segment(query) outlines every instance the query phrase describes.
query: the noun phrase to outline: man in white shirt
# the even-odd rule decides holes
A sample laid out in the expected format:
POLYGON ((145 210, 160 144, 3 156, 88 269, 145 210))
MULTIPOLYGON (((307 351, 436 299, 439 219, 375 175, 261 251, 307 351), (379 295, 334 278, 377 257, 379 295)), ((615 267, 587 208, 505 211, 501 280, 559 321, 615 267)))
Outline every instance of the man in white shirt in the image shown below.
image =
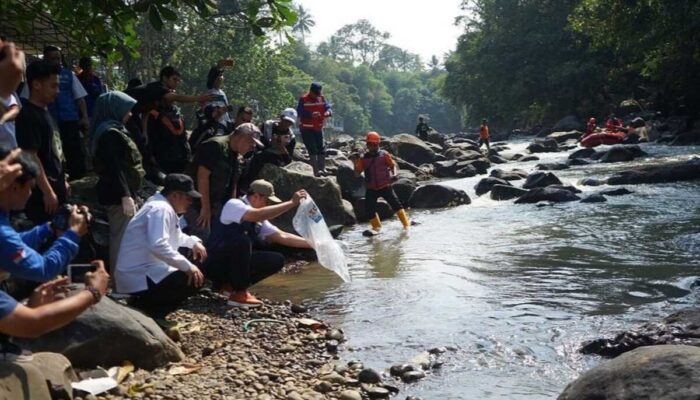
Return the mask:
POLYGON ((254 245, 259 242, 272 243, 290 247, 303 248, 312 248, 305 239, 297 235, 281 231, 267 220, 272 219, 298 206, 300 200, 308 196, 305 190, 297 191, 289 201, 283 202, 275 196, 273 186, 270 182, 260 179, 251 183, 247 195, 240 199, 231 199, 225 203, 220 218, 216 220, 207 243, 211 256, 203 268, 216 287, 229 295, 228 305, 249 308, 262 306, 262 302, 248 292, 248 287, 280 271, 284 265, 285 257, 279 252, 258 250, 254 245), (268 201, 280 204, 268 205, 268 201))
POLYGON ((204 262, 208 253, 198 237, 184 234, 179 226, 179 216, 186 211, 193 199, 202 197, 194 188, 194 183, 189 176, 182 174, 169 174, 165 179, 163 190, 150 198, 128 224, 120 247, 115 273, 117 292, 131 294, 135 297, 134 305, 152 314, 163 315, 172 310, 188 297, 196 293, 204 282, 204 277, 199 268, 177 251, 179 247, 191 248, 194 260, 204 262))
POLYGON ((11 149, 17 148, 15 124, 15 120, 19 113, 19 101, 13 92, 6 99, 0 94, 0 144, 11 149))

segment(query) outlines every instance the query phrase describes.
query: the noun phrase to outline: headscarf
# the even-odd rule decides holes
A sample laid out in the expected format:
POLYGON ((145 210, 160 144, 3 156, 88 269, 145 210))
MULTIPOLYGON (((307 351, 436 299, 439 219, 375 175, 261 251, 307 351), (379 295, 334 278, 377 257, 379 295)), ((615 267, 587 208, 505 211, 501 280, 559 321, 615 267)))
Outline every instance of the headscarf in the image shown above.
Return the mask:
POLYGON ((99 139, 104 133, 113 128, 118 129, 125 129, 122 119, 134 106, 137 102, 134 98, 120 91, 112 91, 100 95, 96 101, 94 106, 89 135, 90 147, 91 154, 94 156, 96 152, 99 139))

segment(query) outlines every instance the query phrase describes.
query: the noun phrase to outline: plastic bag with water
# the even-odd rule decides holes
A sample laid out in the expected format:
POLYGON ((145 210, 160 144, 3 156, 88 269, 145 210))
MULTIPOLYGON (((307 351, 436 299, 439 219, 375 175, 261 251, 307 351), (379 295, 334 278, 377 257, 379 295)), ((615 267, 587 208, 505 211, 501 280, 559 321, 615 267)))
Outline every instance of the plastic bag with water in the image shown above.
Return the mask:
POLYGON ((319 263, 326 268, 334 272, 346 282, 351 280, 343 250, 340 245, 332 236, 319 209, 313 200, 309 197, 301 200, 296 213, 293 219, 293 225, 296 231, 305 239, 309 242, 316 252, 319 263))

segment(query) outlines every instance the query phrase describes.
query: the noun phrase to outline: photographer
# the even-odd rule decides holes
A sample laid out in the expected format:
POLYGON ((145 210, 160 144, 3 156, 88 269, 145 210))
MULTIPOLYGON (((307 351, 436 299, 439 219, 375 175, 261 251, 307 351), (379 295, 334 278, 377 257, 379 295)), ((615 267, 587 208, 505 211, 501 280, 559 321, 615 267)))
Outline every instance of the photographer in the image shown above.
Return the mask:
MULTIPOLYGON (((19 278, 37 282, 45 282, 55 277, 63 272, 68 264, 78 253, 80 237, 86 234, 88 229, 88 211, 86 207, 79 208, 75 206, 70 207, 70 213, 66 215, 67 225, 64 231, 50 222, 39 225, 28 231, 19 233, 10 225, 10 212, 23 210, 31 194, 39 172, 39 167, 27 152, 20 152, 11 164, 20 164, 23 172, 10 184, 0 192, 0 269, 19 278), (36 252, 39 248, 53 238, 57 238, 43 254, 36 252)), ((4 147, 0 147, 0 159, 4 158, 10 154, 10 150, 4 147)))

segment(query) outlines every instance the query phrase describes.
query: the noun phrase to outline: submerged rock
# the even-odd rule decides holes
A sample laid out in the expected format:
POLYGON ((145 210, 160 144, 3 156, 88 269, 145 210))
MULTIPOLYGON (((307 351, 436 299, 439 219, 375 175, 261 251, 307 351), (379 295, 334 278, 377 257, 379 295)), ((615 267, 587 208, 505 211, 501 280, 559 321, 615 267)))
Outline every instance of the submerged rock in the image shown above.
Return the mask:
POLYGON ((608 200, 601 194, 596 194, 594 193, 583 198, 580 202, 583 203, 598 203, 605 202, 608 200))
POLYGON ((508 181, 501 179, 493 177, 488 177, 480 180, 475 186, 475 191, 477 196, 480 196, 490 191, 494 185, 502 185, 509 186, 511 185, 508 181))
POLYGON ((639 167, 634 169, 620 172, 608 178, 607 183, 611 185, 640 184, 667 183, 700 179, 700 158, 695 157, 689 161, 659 165, 639 167))
POLYGON ((592 148, 584 148, 575 151, 570 154, 568 158, 571 160, 574 159, 591 158, 596 152, 596 150, 592 148))
POLYGON ((524 189, 528 189, 541 187, 545 187, 551 185, 561 185, 562 183, 557 176, 550 172, 536 172, 529 174, 523 186, 524 189))
POLYGON ((538 187, 528 191, 528 192, 524 194, 515 201, 516 204, 529 204, 544 201, 559 203, 579 200, 581 199, 569 190, 561 188, 549 187, 538 187))
POLYGON ((688 346, 653 346, 638 349, 595 367, 581 375, 578 379, 568 385, 558 399, 563 400, 626 399, 700 399, 700 349, 688 346))
POLYGON ((514 169, 509 171, 505 171, 500 169, 492 169, 490 175, 490 176, 508 181, 520 180, 527 178, 528 174, 527 172, 521 169, 514 169))
POLYGON ((494 200, 500 201, 505 200, 510 200, 521 196, 528 192, 528 190, 508 185, 495 184, 490 191, 490 198, 494 200))

